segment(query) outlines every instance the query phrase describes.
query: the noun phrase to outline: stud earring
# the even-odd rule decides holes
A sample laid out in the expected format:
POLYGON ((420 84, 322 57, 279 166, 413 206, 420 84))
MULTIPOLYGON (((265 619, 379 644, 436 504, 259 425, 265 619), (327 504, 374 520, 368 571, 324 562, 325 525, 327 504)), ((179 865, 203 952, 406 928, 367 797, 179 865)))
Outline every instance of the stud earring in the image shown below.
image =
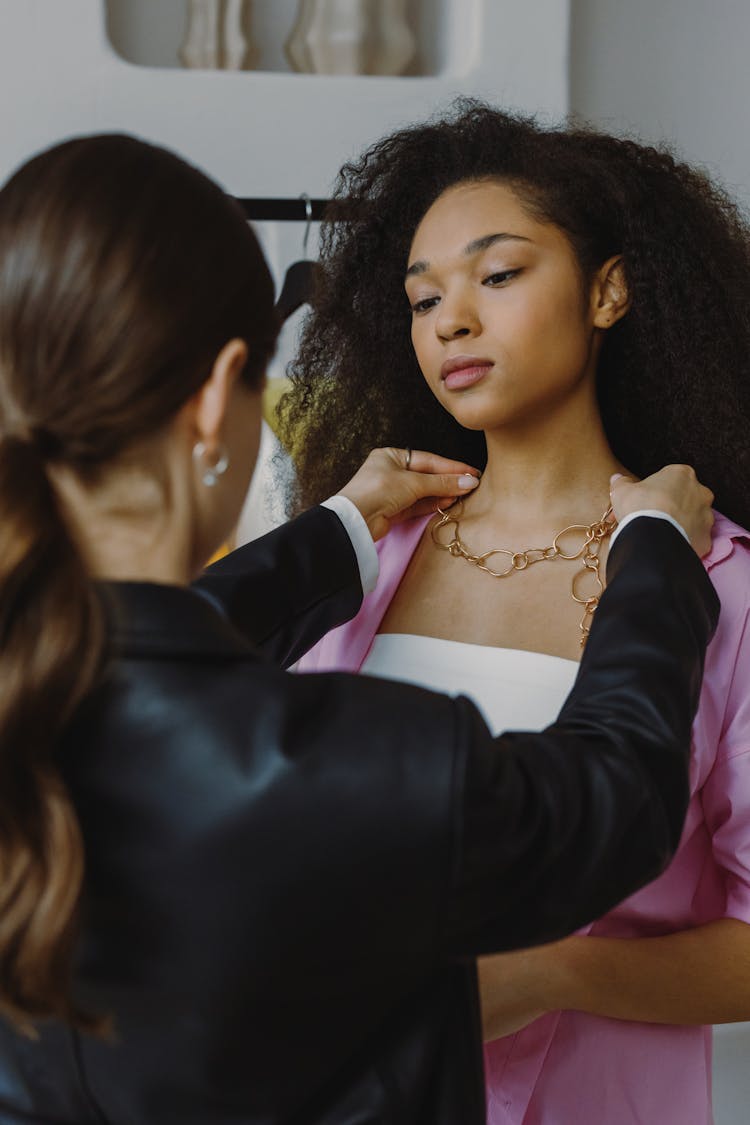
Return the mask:
POLYGON ((229 456, 224 446, 218 446, 213 463, 208 463, 206 459, 206 445, 200 441, 195 444, 192 454, 194 462, 201 472, 202 483, 207 487, 213 487, 217 484, 219 477, 225 473, 229 465, 229 456))

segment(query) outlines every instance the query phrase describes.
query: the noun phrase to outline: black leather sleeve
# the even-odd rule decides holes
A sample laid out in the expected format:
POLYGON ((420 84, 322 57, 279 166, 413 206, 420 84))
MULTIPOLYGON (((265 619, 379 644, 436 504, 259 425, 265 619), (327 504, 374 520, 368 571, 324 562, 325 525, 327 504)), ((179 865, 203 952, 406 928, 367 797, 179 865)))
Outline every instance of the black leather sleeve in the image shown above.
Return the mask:
POLYGON ((271 659, 285 668, 290 666, 331 629, 353 617, 361 606, 362 592, 356 556, 350 539, 337 515, 326 508, 316 507, 286 524, 234 551, 207 569, 196 585, 222 606, 232 625, 271 659))
POLYGON ((463 789, 456 815, 458 846, 445 938, 450 952, 485 952, 557 939, 599 916, 662 871, 678 845, 688 799, 688 766, 692 723, 698 703, 705 652, 718 620, 719 601, 699 560, 680 534, 666 522, 642 517, 625 528, 612 548, 607 569, 608 585, 599 605, 576 682, 555 724, 540 733, 507 733, 488 741, 481 719, 469 701, 462 701, 460 744, 467 747, 463 789))

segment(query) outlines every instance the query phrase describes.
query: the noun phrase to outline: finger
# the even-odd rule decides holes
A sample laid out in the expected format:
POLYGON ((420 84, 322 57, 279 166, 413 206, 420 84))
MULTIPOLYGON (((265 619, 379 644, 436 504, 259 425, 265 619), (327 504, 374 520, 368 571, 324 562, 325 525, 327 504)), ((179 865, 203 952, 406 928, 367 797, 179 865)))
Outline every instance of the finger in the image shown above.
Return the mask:
POLYGON ((482 474, 474 467, 462 462, 451 460, 429 452, 414 449, 411 454, 410 471, 425 474, 432 474, 455 475, 468 474, 478 477, 482 474))
POLYGON ((631 484, 636 482, 636 478, 619 472, 612 475, 610 479, 610 495, 612 495, 614 489, 620 487, 624 484, 631 484))
POLYGON ((638 484, 638 479, 622 473, 616 473, 610 479, 610 486, 609 490, 610 502, 615 518, 619 521, 623 515, 620 509, 623 504, 627 504, 627 489, 638 484))
POLYGON ((437 475, 425 474, 414 474, 410 484, 410 489, 415 501, 425 498, 449 497, 457 497, 466 495, 475 489, 479 482, 478 478, 469 474, 462 474, 458 476, 442 474, 437 475))

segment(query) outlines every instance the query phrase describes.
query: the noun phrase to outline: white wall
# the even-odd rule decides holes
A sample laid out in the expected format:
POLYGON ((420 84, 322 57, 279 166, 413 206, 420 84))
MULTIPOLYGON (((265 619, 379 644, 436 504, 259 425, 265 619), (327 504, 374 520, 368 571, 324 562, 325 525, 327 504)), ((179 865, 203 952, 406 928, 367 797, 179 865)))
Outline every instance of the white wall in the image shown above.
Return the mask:
MULTIPOLYGON (((533 5, 510 0, 428 0, 446 30, 444 49, 435 52, 436 66, 441 59, 446 70, 431 77, 378 78, 312 76, 286 73, 201 71, 134 65, 118 55, 108 39, 105 16, 109 10, 119 38, 134 47, 143 42, 143 26, 125 30, 128 19, 152 19, 158 11, 164 13, 165 29, 153 36, 153 49, 164 62, 164 35, 173 40, 179 25, 176 0, 163 7, 141 0, 27 0, 0 0, 0 181, 28 154, 74 132, 123 129, 172 147, 202 167, 236 195, 326 195, 337 168, 365 145, 396 126, 425 117, 459 93, 473 93, 558 117, 567 110, 568 0, 533 0, 533 5)), ((283 10, 271 0, 263 0, 278 15, 283 10)))
POLYGON ((610 129, 630 129, 648 140, 666 139, 675 143, 689 160, 707 166, 746 206, 750 204, 750 135, 746 125, 750 103, 750 3, 746 0, 571 0, 571 109, 610 129))

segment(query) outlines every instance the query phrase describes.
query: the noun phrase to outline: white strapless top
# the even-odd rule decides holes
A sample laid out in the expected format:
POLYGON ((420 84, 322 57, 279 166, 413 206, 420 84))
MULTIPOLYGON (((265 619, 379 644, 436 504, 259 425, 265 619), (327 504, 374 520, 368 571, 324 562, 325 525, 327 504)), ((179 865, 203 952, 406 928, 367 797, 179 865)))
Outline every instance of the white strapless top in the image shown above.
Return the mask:
POLYGON ((506 730, 540 730, 554 721, 574 682, 579 666, 576 661, 540 653, 472 644, 409 634, 377 634, 361 671, 366 674, 415 684, 452 695, 464 694, 476 703, 494 734, 506 730))

